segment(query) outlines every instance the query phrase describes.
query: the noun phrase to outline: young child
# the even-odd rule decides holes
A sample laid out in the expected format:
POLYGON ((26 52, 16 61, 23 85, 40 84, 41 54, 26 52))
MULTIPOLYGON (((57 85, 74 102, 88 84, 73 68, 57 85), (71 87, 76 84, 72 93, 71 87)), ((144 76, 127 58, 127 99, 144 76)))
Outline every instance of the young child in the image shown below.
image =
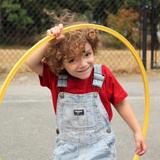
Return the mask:
POLYGON ((117 111, 133 131, 136 148, 135 153, 140 156, 146 152, 146 144, 139 124, 130 106, 125 99, 127 96, 126 92, 119 83, 108 68, 104 65, 100 65, 94 64, 94 57, 98 41, 97 35, 95 29, 83 29, 67 33, 62 36, 63 25, 60 24, 47 31, 47 35, 56 37, 56 40, 51 41, 36 51, 26 62, 31 69, 39 75, 41 85, 49 88, 51 92, 54 107, 56 114, 57 133, 56 142, 56 147, 54 153, 54 160, 116 160, 115 143, 115 137, 112 129, 110 125, 110 122, 112 118, 112 112, 110 102, 114 105, 117 111))

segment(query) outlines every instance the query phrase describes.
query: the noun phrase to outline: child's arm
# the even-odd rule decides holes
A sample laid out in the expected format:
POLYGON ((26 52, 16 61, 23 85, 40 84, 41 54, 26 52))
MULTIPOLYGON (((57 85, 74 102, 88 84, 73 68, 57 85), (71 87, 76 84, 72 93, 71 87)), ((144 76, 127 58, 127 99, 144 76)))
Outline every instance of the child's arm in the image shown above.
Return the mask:
MULTIPOLYGON (((41 62, 47 52, 48 47, 51 45, 51 42, 49 42, 45 44, 40 48, 38 49, 26 60, 27 67, 28 65, 29 67, 30 68, 36 73, 41 76, 42 76, 43 72, 43 66, 41 62)), ((56 41, 57 39, 56 44, 58 40, 59 41, 64 37, 61 34, 61 33, 63 29, 63 25, 61 24, 59 24, 59 25, 52 28, 48 30, 47 31, 47 35, 51 36, 55 35, 53 36, 56 36, 56 41)))
POLYGON ((42 47, 38 49, 26 60, 25 64, 36 73, 41 76, 42 76, 43 70, 43 66, 41 62, 44 56, 47 51, 48 45, 49 45, 48 43, 42 46, 42 47))
POLYGON ((129 103, 125 100, 121 102, 117 105, 115 107, 118 112, 125 121, 129 126, 132 130, 134 134, 134 137, 136 145, 136 151, 135 149, 136 154, 140 156, 144 154, 146 152, 147 148, 144 138, 141 128, 131 107, 129 103))

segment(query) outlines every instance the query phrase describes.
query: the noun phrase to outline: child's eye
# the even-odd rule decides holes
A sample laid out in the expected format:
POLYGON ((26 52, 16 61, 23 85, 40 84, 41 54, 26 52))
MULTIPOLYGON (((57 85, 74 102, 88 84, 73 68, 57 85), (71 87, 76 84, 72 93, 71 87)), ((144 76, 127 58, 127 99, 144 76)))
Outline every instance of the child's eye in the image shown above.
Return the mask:
POLYGON ((70 59, 69 58, 68 63, 73 63, 74 61, 74 59, 70 59))
POLYGON ((87 57, 91 55, 91 52, 86 52, 85 55, 85 57, 87 57))

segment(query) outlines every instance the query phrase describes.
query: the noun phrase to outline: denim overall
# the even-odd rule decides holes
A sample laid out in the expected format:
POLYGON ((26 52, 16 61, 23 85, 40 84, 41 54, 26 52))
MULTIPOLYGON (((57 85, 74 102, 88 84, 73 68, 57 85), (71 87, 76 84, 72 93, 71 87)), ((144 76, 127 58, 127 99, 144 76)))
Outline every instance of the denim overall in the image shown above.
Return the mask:
MULTIPOLYGON (((56 147, 53 156, 53 160, 116 160, 115 145, 115 137, 109 122, 108 115, 100 99, 98 92, 92 92, 84 94, 75 94, 63 92, 60 92, 58 96, 56 117, 57 127, 56 147)), ((94 73, 93 86, 100 87, 101 89, 103 82, 104 78, 101 72, 101 65, 94 65, 94 73)), ((58 82, 58 87, 67 87, 67 75, 60 75, 58 82)))

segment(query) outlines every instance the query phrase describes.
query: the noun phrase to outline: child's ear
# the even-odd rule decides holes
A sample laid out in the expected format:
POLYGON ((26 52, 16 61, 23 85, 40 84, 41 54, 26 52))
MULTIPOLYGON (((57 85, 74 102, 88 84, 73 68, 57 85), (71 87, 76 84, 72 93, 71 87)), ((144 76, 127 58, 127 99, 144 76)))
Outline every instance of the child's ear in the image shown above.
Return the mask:
POLYGON ((64 67, 63 65, 60 67, 61 71, 65 68, 64 67))

